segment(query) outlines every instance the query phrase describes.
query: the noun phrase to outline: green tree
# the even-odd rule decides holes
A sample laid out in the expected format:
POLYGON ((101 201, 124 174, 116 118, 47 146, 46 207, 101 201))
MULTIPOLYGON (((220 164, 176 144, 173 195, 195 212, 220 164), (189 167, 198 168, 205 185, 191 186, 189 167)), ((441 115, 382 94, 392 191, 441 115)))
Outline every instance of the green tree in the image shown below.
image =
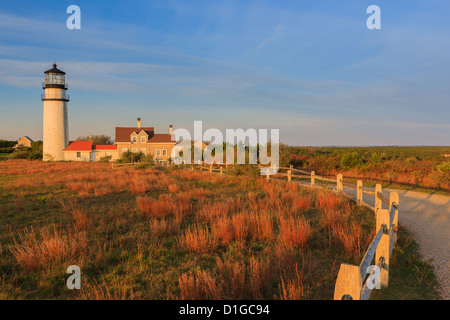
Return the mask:
POLYGON ((43 141, 39 140, 34 142, 33 142, 30 153, 28 157, 29 160, 41 160, 43 156, 43 141))
POLYGON ((110 145, 114 144, 112 138, 106 135, 92 135, 89 139, 89 136, 79 137, 75 140, 78 141, 92 141, 92 144, 95 145, 110 145))
POLYGON ((0 148, 11 148, 17 144, 17 141, 11 141, 0 139, 0 148))

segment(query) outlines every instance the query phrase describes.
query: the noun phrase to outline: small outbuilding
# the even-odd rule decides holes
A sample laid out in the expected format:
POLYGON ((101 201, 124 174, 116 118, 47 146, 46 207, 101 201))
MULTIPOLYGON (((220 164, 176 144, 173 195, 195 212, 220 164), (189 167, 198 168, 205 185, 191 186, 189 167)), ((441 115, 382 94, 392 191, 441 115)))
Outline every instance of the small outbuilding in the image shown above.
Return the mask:
POLYGON ((32 147, 32 145, 34 141, 30 138, 28 136, 24 136, 17 140, 17 144, 14 147, 15 149, 20 148, 28 147, 32 147))

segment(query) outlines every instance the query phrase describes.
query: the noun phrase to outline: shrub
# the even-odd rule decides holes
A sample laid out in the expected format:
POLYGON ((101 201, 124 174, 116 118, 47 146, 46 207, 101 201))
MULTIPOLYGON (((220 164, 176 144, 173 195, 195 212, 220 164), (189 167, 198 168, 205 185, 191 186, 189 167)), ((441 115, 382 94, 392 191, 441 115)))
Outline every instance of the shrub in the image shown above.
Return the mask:
POLYGON ((259 167, 255 165, 245 164, 237 164, 231 166, 227 168, 227 172, 228 174, 237 176, 242 175, 252 176, 255 177, 260 176, 260 171, 259 167))
POLYGON ((99 161, 102 162, 109 162, 112 158, 112 156, 110 155, 106 155, 102 157, 100 157, 99 161))
POLYGON ((145 155, 141 152, 137 153, 133 153, 133 152, 128 151, 123 153, 122 152, 121 158, 117 160, 117 163, 126 163, 141 162, 142 159, 145 155))
POLYGON ((444 162, 436 166, 436 168, 439 172, 446 173, 450 173, 450 162, 444 162))
POLYGON ((0 153, 11 153, 15 150, 13 148, 0 148, 0 153))
POLYGON ((346 153, 342 155, 341 162, 341 167, 344 169, 349 170, 358 167, 362 166, 364 163, 364 161, 361 155, 357 152, 352 152, 350 153, 346 153))
POLYGON ((30 152, 26 151, 18 151, 11 153, 9 156, 10 159, 27 159, 30 154, 30 152))

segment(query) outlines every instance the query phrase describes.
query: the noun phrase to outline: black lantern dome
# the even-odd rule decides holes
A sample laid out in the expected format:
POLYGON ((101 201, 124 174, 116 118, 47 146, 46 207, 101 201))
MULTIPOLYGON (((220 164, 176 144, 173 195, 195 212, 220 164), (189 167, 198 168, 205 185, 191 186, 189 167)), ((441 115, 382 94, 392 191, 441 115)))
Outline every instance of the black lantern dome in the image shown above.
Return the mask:
POLYGON ((67 85, 65 82, 65 72, 62 71, 58 69, 56 63, 53 63, 53 68, 48 70, 44 72, 45 74, 45 81, 43 85, 43 88, 58 88, 67 90, 67 85))

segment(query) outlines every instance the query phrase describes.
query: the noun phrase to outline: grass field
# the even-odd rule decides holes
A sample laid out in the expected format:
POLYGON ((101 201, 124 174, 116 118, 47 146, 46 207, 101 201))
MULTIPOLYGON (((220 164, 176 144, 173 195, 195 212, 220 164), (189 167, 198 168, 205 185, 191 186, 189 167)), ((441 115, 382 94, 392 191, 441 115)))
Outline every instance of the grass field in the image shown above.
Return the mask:
MULTIPOLYGON (((108 163, 45 163, 38 161, 12 160, 0 162, 0 299, 332 299, 336 277, 341 263, 359 264, 374 233, 374 214, 334 194, 301 188, 297 184, 242 177, 195 172, 174 168, 123 168, 113 170, 108 163), (66 270, 69 265, 79 265, 82 273, 81 290, 69 290, 65 284, 67 277, 66 270)), ((392 277, 389 290, 376 292, 374 299, 436 299, 435 279, 429 264, 422 262, 417 254, 417 245, 404 229, 392 258, 392 277)))

